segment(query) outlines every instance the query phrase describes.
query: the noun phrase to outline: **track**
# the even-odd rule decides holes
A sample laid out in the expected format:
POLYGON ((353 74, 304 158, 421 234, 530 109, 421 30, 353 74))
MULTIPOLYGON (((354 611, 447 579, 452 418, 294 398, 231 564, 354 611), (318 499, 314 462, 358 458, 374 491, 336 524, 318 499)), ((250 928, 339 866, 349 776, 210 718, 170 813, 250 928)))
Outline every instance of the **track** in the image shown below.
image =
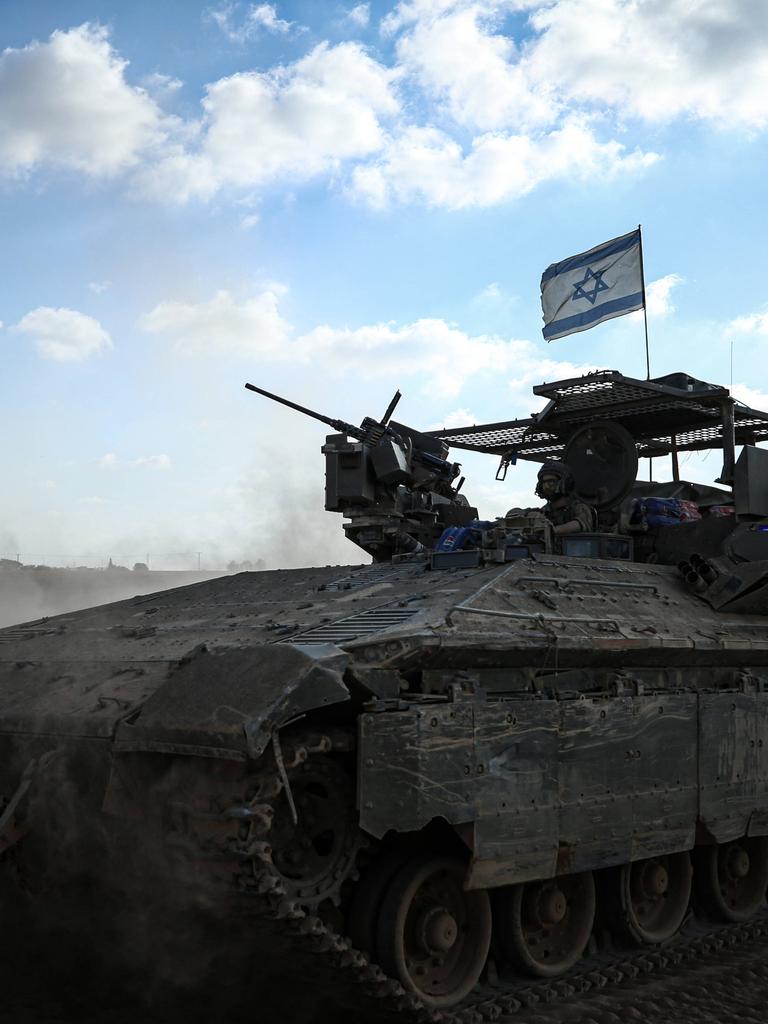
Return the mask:
MULTIPOLYGON (((706 1020, 727 1021, 731 1006, 747 1001, 739 1021, 749 1021, 749 1007, 760 1008, 768 997, 768 912, 744 925, 712 925, 689 917, 678 936, 664 948, 646 947, 628 952, 590 953, 570 972, 552 981, 537 981, 510 976, 477 987, 468 999, 451 1011, 430 1010, 351 945, 347 938, 290 895, 274 866, 269 841, 274 801, 283 787, 274 768, 257 779, 252 803, 228 810, 214 822, 209 813, 196 819, 198 858, 217 865, 235 862, 239 870, 239 913, 251 923, 251 940, 267 975, 273 971, 278 990, 299 977, 302 989, 311 993, 308 1021, 313 1023, 365 1021, 371 1024, 482 1024, 486 1021, 514 1024, 585 1020, 605 1024, 609 1021, 635 1019, 662 1023, 706 1020), (237 830, 221 831, 222 819, 238 822, 237 830), (290 977, 285 974, 285 963, 290 963, 290 977)), ((332 738, 314 734, 289 746, 289 768, 314 752, 328 752, 333 746, 332 738)), ((276 1015, 281 992, 274 990, 276 1015)))
MULTIPOLYGON (((97 958, 82 959, 64 934, 49 935, 50 959, 42 960, 16 948, 9 957, 3 949, 1 1021, 8 1024, 123 1024, 201 1024, 211 1022, 278 1024, 288 1019, 293 1024, 355 1024, 366 1019, 362 1012, 339 1013, 317 1004, 310 979, 302 979, 298 989, 307 990, 316 1006, 311 1013, 290 999, 291 1012, 264 1009, 261 1003, 254 1004, 251 987, 246 977, 222 976, 215 966, 195 985, 163 986, 148 972, 118 970, 97 958)), ((611 978, 605 968, 594 971, 589 990, 560 995, 555 1003, 535 1002, 498 1018, 499 1024, 615 1024, 636 1021, 646 1024, 764 1024, 768 999, 768 926, 761 924, 721 933, 715 938, 690 939, 686 949, 641 963, 641 956, 623 961, 611 978)))
POLYGON ((451 1024, 607 1024, 635 1020, 650 1024, 765 1024, 768 1001, 768 910, 747 924, 714 926, 689 917, 675 940, 663 948, 600 952, 594 949, 568 974, 548 983, 507 975, 477 987, 466 1001, 448 1013, 428 1009, 373 964, 337 930, 289 892, 274 863, 270 842, 276 801, 282 790, 286 771, 313 754, 322 756, 338 745, 338 737, 312 733, 284 747, 284 764, 270 763, 249 779, 249 801, 231 805, 231 786, 212 768, 208 787, 200 784, 199 761, 188 778, 174 778, 176 799, 189 782, 199 799, 187 804, 174 799, 172 838, 175 887, 164 877, 125 902, 125 892, 108 901, 86 884, 75 896, 75 931, 63 930, 55 907, 37 921, 37 931, 28 940, 16 927, 11 897, 3 891, 4 928, 0 936, 0 1020, 15 1024, 135 1024, 137 1020, 169 1024, 197 1022, 323 1024, 451 1024), (203 906, 190 906, 189 893, 204 894, 203 906))
POLYGON ((763 934, 762 939, 738 941, 732 946, 716 942, 703 944, 697 956, 666 968, 663 972, 653 971, 602 990, 592 991, 582 997, 571 998, 551 1007, 534 1008, 507 1019, 527 1024, 616 1024, 632 1020, 651 1024, 765 1024, 768 993, 768 942, 763 934))

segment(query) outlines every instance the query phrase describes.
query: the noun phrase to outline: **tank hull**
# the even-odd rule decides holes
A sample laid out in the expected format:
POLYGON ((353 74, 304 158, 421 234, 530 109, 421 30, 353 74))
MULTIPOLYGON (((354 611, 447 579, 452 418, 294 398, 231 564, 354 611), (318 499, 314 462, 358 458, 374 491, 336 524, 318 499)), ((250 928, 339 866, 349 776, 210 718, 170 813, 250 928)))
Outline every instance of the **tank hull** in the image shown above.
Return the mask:
MULTIPOLYGON (((91 829, 109 847, 128 825, 150 859, 169 838, 186 860, 164 859, 168 872, 204 903, 251 897, 252 937, 266 964, 274 959, 276 921, 290 944, 325 943, 330 974, 345 960, 352 999, 395 999, 379 1006, 382 1021, 400 1005, 418 1014, 426 996, 399 975, 386 936, 366 939, 360 896, 383 865, 392 868, 385 893, 408 892, 402 871, 430 869, 425 851, 448 851, 469 894, 521 893, 561 878, 609 880, 636 865, 654 864, 666 871, 697 849, 753 850, 768 833, 768 624, 763 614, 720 613, 687 589, 672 567, 546 555, 500 565, 429 572, 424 561, 246 574, 0 630, 0 792, 4 797, 3 844, 22 863, 28 846, 49 844, 60 857, 62 836, 72 838, 78 872, 89 863, 79 839, 91 829), (325 814, 325 824, 313 833, 305 823, 325 814), (210 897, 210 886, 222 884, 230 896, 210 897)), ((448 994, 445 1002, 425 999, 433 1014, 470 1002, 448 994)))

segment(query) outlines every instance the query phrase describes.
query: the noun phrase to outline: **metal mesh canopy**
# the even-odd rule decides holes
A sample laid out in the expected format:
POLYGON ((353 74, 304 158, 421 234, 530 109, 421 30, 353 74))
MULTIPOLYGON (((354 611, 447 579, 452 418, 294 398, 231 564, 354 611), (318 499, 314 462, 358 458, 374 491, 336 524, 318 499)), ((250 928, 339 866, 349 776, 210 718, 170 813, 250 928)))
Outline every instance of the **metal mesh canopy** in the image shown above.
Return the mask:
POLYGON ((513 453, 519 458, 537 461, 561 457, 567 440, 576 428, 590 421, 615 419, 631 433, 641 456, 661 456, 676 450, 680 451, 723 448, 723 405, 733 403, 736 444, 752 444, 768 439, 768 414, 734 402, 726 388, 700 381, 684 373, 675 373, 645 381, 624 376, 617 371, 606 370, 571 379, 535 386, 533 392, 549 400, 542 411, 528 418, 427 432, 446 441, 451 447, 496 454, 513 453))

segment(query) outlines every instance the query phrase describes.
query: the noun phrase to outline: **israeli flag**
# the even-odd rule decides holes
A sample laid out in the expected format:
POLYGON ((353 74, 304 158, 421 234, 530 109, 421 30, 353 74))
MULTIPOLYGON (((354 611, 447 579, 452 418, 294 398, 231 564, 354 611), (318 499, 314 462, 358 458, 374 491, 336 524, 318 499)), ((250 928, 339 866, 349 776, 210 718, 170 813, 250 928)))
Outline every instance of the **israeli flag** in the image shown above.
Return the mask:
POLYGON ((625 235, 604 243, 588 251, 550 265, 543 274, 541 280, 541 299, 544 323, 543 336, 549 341, 588 329, 606 320, 641 309, 644 305, 644 289, 642 263, 641 235, 639 228, 625 235))

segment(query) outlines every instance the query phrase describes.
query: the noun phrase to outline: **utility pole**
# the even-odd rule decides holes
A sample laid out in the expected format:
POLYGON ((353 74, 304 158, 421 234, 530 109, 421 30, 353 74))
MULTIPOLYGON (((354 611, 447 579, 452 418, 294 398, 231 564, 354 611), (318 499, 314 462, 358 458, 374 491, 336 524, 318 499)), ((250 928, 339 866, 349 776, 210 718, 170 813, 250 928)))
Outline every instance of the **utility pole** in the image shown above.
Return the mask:
POLYGON ((200 571, 201 567, 201 552, 197 552, 197 570, 200 571))

